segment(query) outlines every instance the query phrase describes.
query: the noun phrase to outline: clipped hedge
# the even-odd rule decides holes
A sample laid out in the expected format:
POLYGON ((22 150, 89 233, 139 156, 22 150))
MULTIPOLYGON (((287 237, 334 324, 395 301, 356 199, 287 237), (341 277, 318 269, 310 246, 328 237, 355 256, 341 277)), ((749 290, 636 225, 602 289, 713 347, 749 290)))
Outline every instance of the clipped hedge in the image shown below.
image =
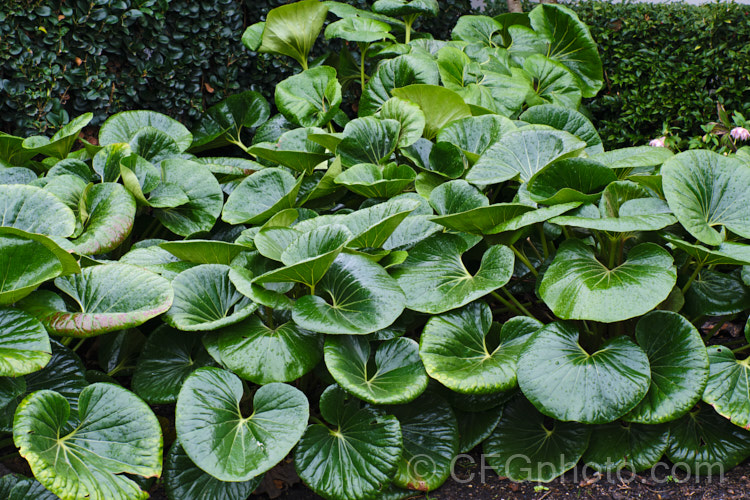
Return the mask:
MULTIPOLYGON (((262 19, 263 13, 286 2, 282 0, 172 0, 92 0, 9 0, 0 7, 0 129, 21 134, 54 129, 87 110, 94 112, 93 125, 99 124, 106 115, 127 109, 146 108, 167 113, 190 126, 206 107, 241 89, 265 92, 293 73, 289 60, 250 53, 238 42, 247 19, 262 19)), ((574 7, 599 44, 608 83, 598 97, 587 102, 605 144, 611 147, 643 142, 660 134, 665 123, 677 134, 684 136, 701 134, 700 124, 715 118, 716 101, 723 103, 727 110, 746 112, 750 104, 747 70, 750 65, 750 24, 747 19, 750 7, 726 3, 697 6, 678 4, 612 4, 605 2, 584 2, 574 7)), ((446 38, 459 15, 472 12, 470 0, 441 1, 441 16, 425 20, 418 28, 439 38, 446 38)), ((488 1, 489 14, 500 14, 505 8, 504 1, 488 1)), ((366 8, 367 0, 351 0, 353 6, 366 8)))
MULTIPOLYGON (((129 109, 150 109, 163 112, 189 125, 197 119, 205 108, 233 93, 249 89, 267 93, 279 82, 292 74, 289 61, 265 55, 257 57, 242 46, 240 39, 247 20, 261 19, 270 9, 288 2, 283 0, 44 0, 6 0, 0 3, 0 129, 22 135, 55 129, 68 122, 70 117, 91 111, 96 115, 91 125, 98 125, 110 114, 129 109)), ((446 37, 460 15, 471 11, 470 0, 441 1, 441 16, 424 22, 421 28, 439 37, 446 37)), ((361 0, 347 2, 362 9, 371 3, 361 0)))
POLYGON ((750 83, 747 76, 750 63, 750 6, 724 2, 699 6, 676 3, 654 5, 646 4, 611 4, 604 2, 581 2, 575 8, 581 20, 587 24, 599 46, 605 72, 605 87, 596 98, 589 101, 588 105, 603 141, 610 147, 639 144, 662 134, 665 123, 674 135, 686 136, 702 134, 701 125, 716 118, 716 103, 722 103, 728 111, 746 112, 750 107, 750 83))

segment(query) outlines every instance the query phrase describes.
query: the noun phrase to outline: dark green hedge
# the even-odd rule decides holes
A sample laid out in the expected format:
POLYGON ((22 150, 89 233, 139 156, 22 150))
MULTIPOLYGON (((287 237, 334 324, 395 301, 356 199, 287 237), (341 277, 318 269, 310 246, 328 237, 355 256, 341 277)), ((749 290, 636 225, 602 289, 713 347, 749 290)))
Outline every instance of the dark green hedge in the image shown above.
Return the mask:
MULTIPOLYGON (((192 122, 205 107, 241 89, 253 89, 271 95, 275 84, 293 71, 290 60, 270 57, 252 57, 239 41, 245 26, 260 20, 269 9, 288 2, 279 0, 3 0, 0 4, 0 129, 22 135, 58 127, 72 117, 88 111, 95 113, 94 126, 114 112, 129 109, 150 109, 166 113, 187 123, 192 122)), ((442 16, 424 23, 423 29, 445 37, 461 14, 470 11, 470 0, 441 0, 442 16)), ((363 0, 348 2, 362 8, 369 3, 363 0)))
MULTIPOLYGON (((57 127, 72 117, 92 110, 96 125, 108 114, 127 109, 151 109, 164 112, 190 124, 205 107, 241 89, 253 89, 271 95, 275 84, 296 70, 289 58, 251 57, 239 42, 244 27, 262 18, 265 12, 289 0, 5 0, 0 7, 0 129, 22 135, 57 127)), ((723 3, 697 7, 680 4, 619 4, 585 1, 574 7, 599 43, 608 82, 603 92, 587 103, 608 147, 638 143, 661 134, 664 123, 683 136, 701 134, 700 125, 714 118, 716 102, 722 102, 728 111, 750 109, 748 70, 750 66, 750 6, 723 3)), ((469 0, 444 0, 440 17, 425 20, 420 28, 446 39, 458 16, 472 12, 469 0)), ((502 0, 488 1, 492 15, 506 8, 502 0)), ((368 0, 349 0, 352 5, 366 9, 368 0)))
POLYGON ((716 119, 716 103, 721 102, 730 113, 735 110, 746 114, 750 106, 750 7, 726 2, 696 6, 678 3, 660 4, 617 4, 583 1, 576 8, 580 18, 589 25, 594 39, 598 42, 606 74, 605 88, 588 105, 603 140, 608 147, 642 144, 649 139, 661 135, 665 124, 673 134, 683 136, 702 135, 701 125, 716 119))

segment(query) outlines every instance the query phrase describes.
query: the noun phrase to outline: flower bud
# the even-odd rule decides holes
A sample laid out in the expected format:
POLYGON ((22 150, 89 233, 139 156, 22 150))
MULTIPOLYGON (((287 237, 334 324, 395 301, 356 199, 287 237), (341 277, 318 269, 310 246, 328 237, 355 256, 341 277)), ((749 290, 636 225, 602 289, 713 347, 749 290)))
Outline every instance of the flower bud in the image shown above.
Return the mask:
POLYGON ((739 140, 746 141, 750 138, 750 131, 743 127, 734 127, 730 132, 731 137, 735 140, 739 140))
POLYGON ((653 139, 649 142, 649 146, 656 147, 666 147, 666 138, 667 137, 663 136, 659 138, 653 139))

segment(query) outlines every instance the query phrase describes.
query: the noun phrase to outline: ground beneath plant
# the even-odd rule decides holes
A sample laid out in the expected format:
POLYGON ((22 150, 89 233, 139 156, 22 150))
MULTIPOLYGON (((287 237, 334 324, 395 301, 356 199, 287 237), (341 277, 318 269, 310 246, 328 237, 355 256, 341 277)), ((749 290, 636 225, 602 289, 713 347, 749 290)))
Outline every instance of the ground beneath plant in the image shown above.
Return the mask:
MULTIPOLYGON (((750 498, 750 460, 726 473, 724 477, 700 478, 691 477, 672 468, 672 464, 664 463, 652 472, 633 474, 624 471, 618 475, 612 474, 610 478, 596 474, 590 469, 576 468, 550 483, 518 483, 500 478, 487 466, 482 473, 481 458, 479 454, 472 453, 472 459, 458 459, 454 475, 441 487, 428 495, 415 493, 413 499, 446 500, 537 500, 574 499, 619 500, 632 499, 655 500, 709 499, 736 500, 750 498)), ((299 483, 290 485, 279 479, 270 481, 281 488, 270 494, 277 500, 312 500, 321 498, 299 483)), ((269 498, 268 493, 250 496, 252 500, 269 498)))

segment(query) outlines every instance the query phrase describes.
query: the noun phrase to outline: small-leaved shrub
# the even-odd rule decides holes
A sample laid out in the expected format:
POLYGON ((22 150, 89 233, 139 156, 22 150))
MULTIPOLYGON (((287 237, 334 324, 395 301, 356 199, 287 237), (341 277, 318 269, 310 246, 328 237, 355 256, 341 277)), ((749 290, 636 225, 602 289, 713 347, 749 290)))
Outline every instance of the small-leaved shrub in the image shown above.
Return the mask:
POLYGON ((307 0, 276 8, 241 36, 250 50, 286 56, 297 72, 274 87, 274 106, 254 90, 238 93, 210 108, 193 129, 152 110, 115 113, 100 127, 97 141, 72 150, 92 114, 80 115, 52 137, 0 135, 0 307, 0 431, 8 433, 36 478, 4 477, 0 489, 9 498, 124 500, 147 498, 152 478, 160 477, 170 500, 246 499, 268 471, 291 454, 299 477, 314 491, 329 500, 396 499, 435 489, 448 478, 456 454, 481 446, 498 475, 517 480, 550 481, 581 461, 599 471, 648 469, 664 457, 697 474, 718 473, 750 456, 747 342, 711 346, 715 330, 698 331, 705 321, 745 318, 750 307, 750 155, 744 148, 726 156, 703 150, 675 154, 665 147, 634 147, 606 151, 594 126, 578 109, 582 99, 595 96, 604 83, 598 50, 585 25, 566 6, 541 5, 526 15, 462 16, 446 42, 419 33, 414 20, 439 13, 435 0, 379 0, 369 12, 341 3, 307 0), (349 48, 332 67, 310 56, 320 31, 349 48), (351 110, 341 110, 345 90, 361 97, 351 110))

